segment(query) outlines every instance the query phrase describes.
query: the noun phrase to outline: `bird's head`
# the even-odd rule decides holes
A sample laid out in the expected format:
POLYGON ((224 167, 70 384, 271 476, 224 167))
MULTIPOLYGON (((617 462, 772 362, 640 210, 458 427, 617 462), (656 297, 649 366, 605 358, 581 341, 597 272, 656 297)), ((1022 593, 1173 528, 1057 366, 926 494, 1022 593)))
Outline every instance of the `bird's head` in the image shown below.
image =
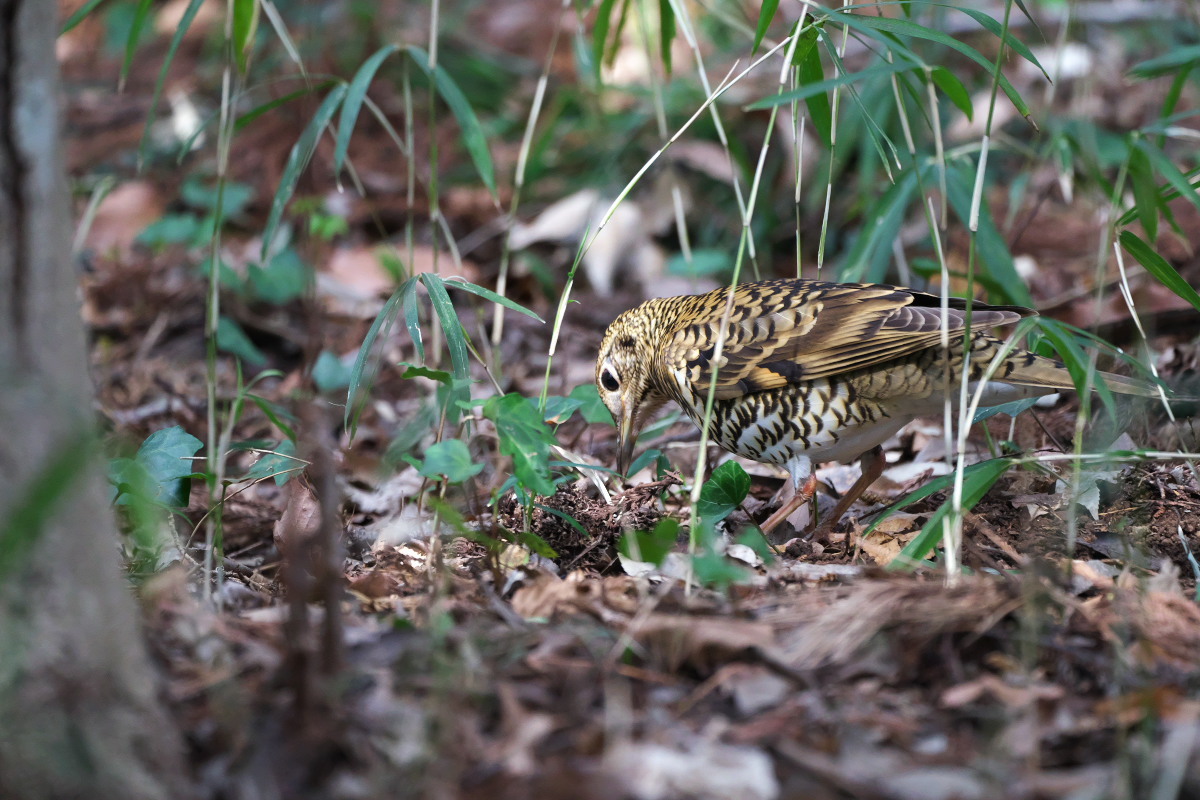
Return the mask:
POLYGON ((618 470, 623 476, 631 463, 634 443, 645 422, 668 398, 657 385, 653 373, 659 335, 656 317, 657 301, 650 301, 620 315, 608 328, 598 352, 595 380, 599 395, 612 414, 618 430, 618 470))

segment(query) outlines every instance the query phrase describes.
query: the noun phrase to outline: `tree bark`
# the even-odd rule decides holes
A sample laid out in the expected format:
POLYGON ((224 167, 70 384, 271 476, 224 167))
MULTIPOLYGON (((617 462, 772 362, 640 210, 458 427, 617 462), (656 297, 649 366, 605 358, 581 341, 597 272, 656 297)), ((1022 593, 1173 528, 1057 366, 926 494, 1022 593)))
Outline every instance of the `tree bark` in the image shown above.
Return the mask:
POLYGON ((48 0, 0 0, 0 513, 0 798, 177 798, 184 787, 181 738, 162 705, 140 631, 136 606, 118 568, 114 520, 103 493, 95 447, 91 447, 92 405, 83 337, 69 252, 72 228, 59 150, 55 45, 57 4, 48 0))

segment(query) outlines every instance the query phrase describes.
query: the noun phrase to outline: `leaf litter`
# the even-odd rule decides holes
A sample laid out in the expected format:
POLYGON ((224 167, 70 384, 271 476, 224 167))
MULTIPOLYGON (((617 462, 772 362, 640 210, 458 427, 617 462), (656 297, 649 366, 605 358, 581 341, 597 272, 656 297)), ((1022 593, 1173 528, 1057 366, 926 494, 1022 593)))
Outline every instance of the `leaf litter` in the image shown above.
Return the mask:
MULTIPOLYGON (((495 496, 494 444, 470 442, 487 456, 476 487, 447 491, 448 506, 462 510, 462 530, 417 501, 429 485, 388 446, 416 426, 412 451, 432 440, 431 425, 411 426, 432 393, 386 368, 379 377, 355 447, 339 452, 345 551, 340 592, 345 658, 336 674, 320 674, 317 631, 326 620, 322 605, 310 602, 302 625, 286 604, 278 567, 288 548, 275 526, 315 527, 320 501, 306 483, 253 482, 224 503, 227 567, 221 612, 198 601, 195 566, 184 559, 139 586, 150 647, 167 677, 166 692, 204 796, 248 799, 273 786, 287 796, 754 798, 800 797, 1025 798, 1105 797, 1118 782, 1140 796, 1200 793, 1200 615, 1195 604, 1200 534, 1200 489, 1190 468, 1178 462, 1138 464, 1090 484, 1084 512, 1064 499, 1055 471, 1014 470, 998 481, 964 521, 966 575, 949 585, 935 568, 909 575, 883 569, 947 497, 944 491, 918 502, 858 541, 872 514, 940 471, 939 426, 929 421, 888 444, 899 465, 826 543, 804 542, 770 559, 738 558, 743 577, 721 592, 698 585, 689 569, 686 497, 670 478, 632 487, 609 503, 585 482, 564 482, 526 515, 510 493, 495 496), (619 553, 622 535, 653 529, 664 516, 682 520, 673 567, 626 575, 619 553), (549 551, 523 546, 532 533, 549 551)), ((154 252, 138 243, 126 217, 148 220, 177 189, 175 178, 155 174, 116 192, 97 220, 83 293, 102 413, 120 436, 134 443, 173 423, 204 439, 203 280, 180 246, 154 252)), ((303 380, 305 347, 353 353, 368 328, 387 275, 365 245, 334 249, 317 271, 321 313, 303 318, 297 305, 269 321, 247 306, 236 313, 282 377, 262 383, 262 395, 282 404, 303 380)), ((1072 291, 1070 243, 1096 241, 1087 214, 1047 202, 1019 235, 1036 271, 1062 288, 1044 304, 1082 323, 1092 297, 1072 291)), ((407 207, 382 133, 367 122, 351 154, 382 201, 352 203, 346 218, 359 234, 372 214, 386 221, 430 212, 424 195, 407 207)), ((589 380, 599 332, 629 299, 592 298, 567 316, 556 364, 561 396, 589 380)), ((248 213, 261 217, 294 137, 268 115, 248 127, 249 144, 235 151, 232 173, 260 190, 248 213)), ((73 104, 76 130, 106 129, 104 137, 73 136, 67 147, 77 171, 137 142, 140 114, 73 104)), ((513 387, 534 397, 546 368, 547 328, 511 314, 498 354, 513 387)), ((1074 439, 1077 407, 1071 400, 1036 415, 988 420, 994 435, 1036 448, 1074 439)), ((598 463, 612 463, 612 432, 574 419, 561 423, 558 439, 598 463)), ((491 198, 450 187, 449 213, 467 229, 490 222, 491 198)), ((655 442, 685 474, 696 448, 682 424, 655 442)), ((1148 440, 1193 451, 1194 430, 1150 417, 1148 440)), ((254 408, 237 423, 239 440, 280 439, 279 425, 254 408)), ((1195 347, 1177 340, 1162 365, 1195 379, 1195 347)), ((549 318, 531 272, 515 276, 512 293, 549 318)), ((412 343, 396 332, 383 346, 388 364, 414 360, 412 343)), ((184 531, 197 524, 212 502, 194 481, 184 531)), ((463 265, 468 280, 490 286, 487 248, 463 265)), ((1150 286, 1148 311, 1166 316, 1178 305, 1150 286)), ((419 262, 449 267, 447 254, 420 243, 419 262)), ((622 277, 614 262, 595 271, 601 291, 622 277)), ((246 253, 261 244, 236 229, 229 238, 246 253)), ((750 522, 734 510, 724 524, 732 535, 750 522)), ((465 328, 490 320, 463 304, 465 328)), ((838 471, 824 474, 835 490, 854 478, 838 471)), ((767 498, 758 477, 745 509, 767 498)), ((221 359, 221 381, 233 385, 232 361, 221 359)), ((1120 309, 1105 307, 1103 324, 1120 324, 1120 309)), ((145 92, 135 69, 129 92, 145 92)))

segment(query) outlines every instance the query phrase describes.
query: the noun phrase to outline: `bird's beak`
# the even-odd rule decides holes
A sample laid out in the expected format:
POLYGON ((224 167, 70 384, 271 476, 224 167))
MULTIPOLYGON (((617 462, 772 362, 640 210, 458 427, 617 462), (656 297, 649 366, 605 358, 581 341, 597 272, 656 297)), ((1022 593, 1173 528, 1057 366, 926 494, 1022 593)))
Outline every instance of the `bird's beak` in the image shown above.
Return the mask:
POLYGON ((618 423, 618 457, 617 468, 620 475, 625 477, 632 460, 633 449, 636 439, 636 434, 634 427, 633 412, 631 408, 625 407, 618 423))

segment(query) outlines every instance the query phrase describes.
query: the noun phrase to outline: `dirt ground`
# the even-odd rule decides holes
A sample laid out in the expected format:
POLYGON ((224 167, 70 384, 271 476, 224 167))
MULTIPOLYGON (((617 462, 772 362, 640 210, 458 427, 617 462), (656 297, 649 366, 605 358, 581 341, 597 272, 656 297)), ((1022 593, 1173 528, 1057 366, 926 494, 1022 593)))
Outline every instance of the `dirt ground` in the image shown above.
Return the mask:
MULTIPOLYGON (((1032 458, 1004 474, 963 520, 962 576, 948 581, 940 566, 905 572, 885 568, 948 496, 940 491, 897 512, 867 534, 882 509, 944 471, 941 422, 921 420, 888 443, 889 471, 823 542, 785 531, 765 561, 757 548, 732 545, 722 557, 735 576, 725 588, 704 588, 688 575, 688 495, 699 436, 681 421, 642 446, 662 448, 672 467, 660 477, 646 469, 627 486, 580 476, 539 501, 528 518, 513 494, 495 495, 508 473, 484 427, 468 439, 483 472, 439 499, 462 518, 460 528, 435 506, 429 484, 396 454, 406 429, 430 430, 431 381, 403 380, 395 363, 419 361, 401 324, 383 341, 384 364, 352 442, 340 422, 345 394, 309 392, 314 353, 355 354, 392 285, 372 253, 381 240, 395 242, 406 216, 428 217, 426 199, 405 205, 382 127, 365 122, 349 151, 368 184, 386 188, 344 203, 350 233, 336 242, 307 240, 305 253, 319 276, 309 296, 271 307, 228 296, 224 306, 278 373, 255 390, 283 408, 321 407, 312 440, 333 442, 329 476, 313 472, 282 487, 269 480, 245 485, 223 503, 225 570, 216 605, 203 601, 198 529, 213 501, 196 480, 186 516, 176 526, 179 560, 139 584, 148 632, 203 795, 224 798, 271 796, 374 797, 1051 798, 1200 797, 1200 487, 1194 465, 1178 457, 1110 463, 1081 477, 1073 499, 1071 462, 1052 458, 1100 435, 1101 422, 1077 429, 1078 398, 987 422, 992 439, 1032 458), (299 538, 308 554, 289 549, 288 515, 313 514, 327 477, 341 496, 335 541, 299 538), (618 541, 665 518, 681 520, 674 554, 654 569, 621 556, 618 541), (332 545, 336 575, 321 565, 332 545)), ((135 239, 148 224, 175 210, 187 172, 160 160, 137 173, 137 154, 156 73, 135 68, 122 95, 111 92, 118 59, 91 46, 102 33, 85 24, 60 48, 66 86, 66 152, 81 218, 98 175, 118 181, 93 218, 79 260, 99 413, 116 448, 133 449, 152 432, 173 425, 206 439, 205 284, 194 250, 142 246, 135 239)), ((1014 251, 1043 266, 1045 280, 1031 281, 1040 308, 1135 350, 1139 342, 1122 303, 1104 305, 1097 319, 1091 290, 1096 217, 1053 197, 1036 197, 1015 216, 1014 251)), ((307 109, 286 106, 247 125, 233 153, 231 175, 255 191, 225 235, 230 252, 250 252, 307 109)), ((641 297, 634 286, 604 298, 584 282, 565 316, 549 389, 559 395, 591 380, 596 349, 607 322, 641 297)), ((1143 275, 1137 288, 1162 377, 1188 394, 1197 383, 1197 313, 1143 275)), ((503 366, 503 389, 537 397, 546 369, 551 327, 509 312, 500 346, 484 359, 503 366)), ((1125 410, 1125 435, 1112 448, 1196 452, 1194 420, 1171 421, 1152 403, 1125 410)), ((616 457, 614 428, 574 416, 556 431, 566 460, 611 467, 616 457)), ((786 480, 768 468, 743 462, 754 478, 750 497, 725 523, 731 536, 768 514, 786 480)), ((444 212, 463 238, 489 225, 497 212, 481 193, 450 187, 444 212)), ((500 248, 493 238, 469 253, 461 272, 471 282, 495 287, 500 248)), ((279 440, 279 426, 258 408, 247 408, 233 432, 237 441, 279 440)), ((531 274, 510 281, 509 295, 550 320, 556 307, 531 274)), ((205 49, 201 38, 186 40, 168 85, 183 92, 205 49)), ((300 189, 314 195, 332 187, 331 148, 321 148, 300 189)), ((460 304, 465 330, 484 344, 493 312, 489 303, 460 304)), ((824 509, 858 472, 832 464, 819 472, 824 509)), ((1185 246, 1171 260, 1191 285, 1200 285, 1200 259, 1185 246)), ((230 399, 236 370, 228 355, 219 362, 222 399, 230 399)), ((243 451, 231 459, 231 475, 250 469, 257 456, 243 451)), ((153 43, 137 63, 159 64, 165 44, 153 43)), ((1179 221, 1200 241, 1200 222, 1179 209, 1179 221)), ((1005 218, 1005 194, 990 198, 997 219, 1005 218)), ((982 459, 988 442, 977 434, 971 445, 982 459)), ((475 392, 491 392, 481 369, 475 392)))

